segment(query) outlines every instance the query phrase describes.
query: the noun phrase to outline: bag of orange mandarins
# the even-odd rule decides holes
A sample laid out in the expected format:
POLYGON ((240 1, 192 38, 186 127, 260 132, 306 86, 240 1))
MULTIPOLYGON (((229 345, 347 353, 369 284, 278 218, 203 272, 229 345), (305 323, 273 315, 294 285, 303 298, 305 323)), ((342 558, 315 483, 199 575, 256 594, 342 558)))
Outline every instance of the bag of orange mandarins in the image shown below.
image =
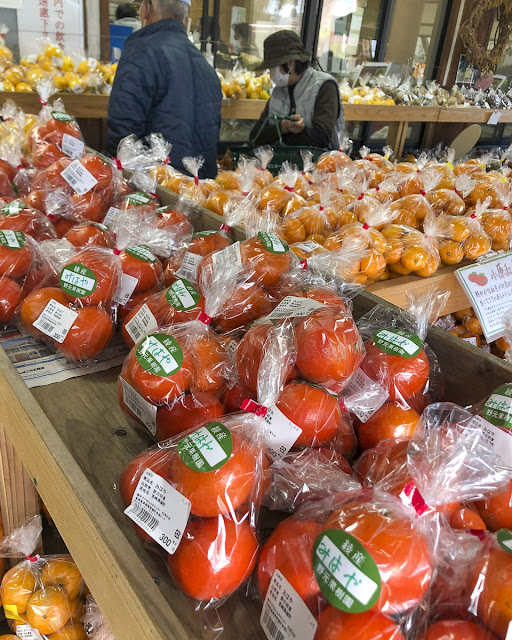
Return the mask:
POLYGON ((80 572, 71 557, 67 555, 41 556, 34 554, 41 532, 41 521, 39 516, 35 516, 24 525, 0 541, 0 556, 12 558, 25 557, 4 574, 0 588, 0 592, 5 615, 12 630, 20 637, 35 640, 72 637, 81 640, 85 640, 86 636, 84 628, 80 621, 84 606, 84 582, 80 572))

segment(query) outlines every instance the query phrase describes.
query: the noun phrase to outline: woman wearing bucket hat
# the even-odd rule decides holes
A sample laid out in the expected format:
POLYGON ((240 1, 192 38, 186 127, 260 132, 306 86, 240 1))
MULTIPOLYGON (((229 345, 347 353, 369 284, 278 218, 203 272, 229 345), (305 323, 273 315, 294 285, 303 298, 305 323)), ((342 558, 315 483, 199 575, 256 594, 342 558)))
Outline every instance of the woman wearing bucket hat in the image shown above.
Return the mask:
MULTIPOLYGON (((337 84, 334 78, 330 75, 314 69, 310 65, 311 55, 306 51, 300 38, 295 32, 288 30, 281 30, 267 37, 264 42, 264 59, 259 69, 270 69, 270 77, 275 85, 270 98, 260 118, 253 128, 251 134, 252 140, 268 115, 290 115, 294 120, 282 120, 280 124, 283 142, 288 145, 302 146, 306 145, 332 149, 339 149, 339 138, 344 129, 344 114, 337 84)), ((265 126, 255 142, 259 144, 274 144, 278 142, 278 136, 274 122, 265 126)))

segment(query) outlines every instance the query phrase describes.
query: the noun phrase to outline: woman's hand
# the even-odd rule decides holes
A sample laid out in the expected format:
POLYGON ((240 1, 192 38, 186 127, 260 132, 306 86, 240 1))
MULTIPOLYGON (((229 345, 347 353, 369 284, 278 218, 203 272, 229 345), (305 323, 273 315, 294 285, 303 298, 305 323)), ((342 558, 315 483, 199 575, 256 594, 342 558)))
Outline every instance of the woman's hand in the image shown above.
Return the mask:
POLYGON ((292 120, 282 120, 280 124, 282 133, 285 134, 291 133, 296 134, 300 133, 305 127, 304 119, 300 115, 296 114, 291 116, 292 120))

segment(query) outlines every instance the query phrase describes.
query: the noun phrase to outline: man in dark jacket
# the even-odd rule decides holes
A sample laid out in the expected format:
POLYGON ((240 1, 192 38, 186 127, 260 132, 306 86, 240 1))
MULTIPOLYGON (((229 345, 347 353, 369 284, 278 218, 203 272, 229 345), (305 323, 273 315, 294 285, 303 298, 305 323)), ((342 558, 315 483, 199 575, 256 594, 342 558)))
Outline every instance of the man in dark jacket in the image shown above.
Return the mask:
POLYGON ((182 157, 203 155, 205 161, 199 177, 216 177, 216 150, 220 125, 220 113, 222 94, 217 74, 187 37, 184 25, 188 15, 189 2, 178 0, 142 0, 140 15, 143 28, 133 34, 127 39, 118 67, 109 103, 108 118, 107 152, 115 156, 119 140, 134 132, 140 138, 152 133, 160 133, 172 144, 171 159, 172 166, 183 171, 182 157))

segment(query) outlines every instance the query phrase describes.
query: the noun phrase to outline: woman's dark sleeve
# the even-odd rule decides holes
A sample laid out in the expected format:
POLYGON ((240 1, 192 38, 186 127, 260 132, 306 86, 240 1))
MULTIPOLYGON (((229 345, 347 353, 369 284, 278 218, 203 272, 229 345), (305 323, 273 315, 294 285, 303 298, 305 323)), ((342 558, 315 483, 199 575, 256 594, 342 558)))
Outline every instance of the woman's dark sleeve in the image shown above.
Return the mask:
POLYGON ((293 145, 301 145, 314 146, 324 148, 330 148, 330 141, 338 119, 338 113, 340 101, 339 92, 338 88, 335 82, 327 81, 320 89, 315 104, 311 127, 306 128, 298 134, 287 134, 283 139, 286 144, 293 145))
MULTIPOLYGON (((270 145, 278 143, 278 137, 276 127, 274 123, 270 121, 263 129, 255 142, 255 144, 260 146, 269 144, 270 145)), ((265 119, 269 113, 269 100, 267 103, 260 117, 251 130, 250 137, 252 140, 259 130, 265 119)))

